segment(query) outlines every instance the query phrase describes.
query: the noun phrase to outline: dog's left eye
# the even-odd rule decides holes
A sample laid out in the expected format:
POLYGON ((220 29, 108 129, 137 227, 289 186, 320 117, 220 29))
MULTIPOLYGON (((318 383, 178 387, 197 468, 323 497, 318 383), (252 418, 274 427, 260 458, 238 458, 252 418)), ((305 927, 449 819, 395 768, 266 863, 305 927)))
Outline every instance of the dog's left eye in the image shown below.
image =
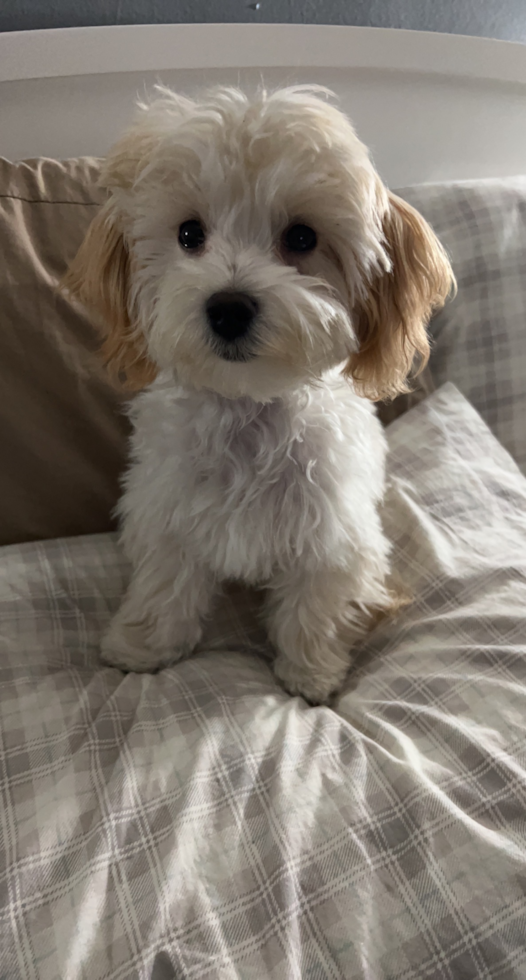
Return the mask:
POLYGON ((205 232, 200 222, 195 219, 183 222, 179 227, 178 240, 180 244, 184 249, 191 250, 195 250, 201 248, 205 241, 205 232))
POLYGON ((311 251, 317 246, 317 236, 315 231, 307 225, 301 224, 297 224, 290 227, 285 233, 283 237, 283 244, 288 251, 295 252, 306 252, 311 251))

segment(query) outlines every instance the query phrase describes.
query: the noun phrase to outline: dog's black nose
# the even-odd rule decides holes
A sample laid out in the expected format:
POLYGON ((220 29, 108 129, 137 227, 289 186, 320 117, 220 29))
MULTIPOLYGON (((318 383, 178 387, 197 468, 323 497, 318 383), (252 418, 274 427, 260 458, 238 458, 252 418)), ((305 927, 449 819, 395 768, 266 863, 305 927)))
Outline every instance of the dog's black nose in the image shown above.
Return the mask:
POLYGON ((212 295, 206 305, 206 312, 211 329, 224 340, 232 342, 244 336, 248 331, 258 311, 258 305, 255 299, 244 293, 222 291, 212 295))

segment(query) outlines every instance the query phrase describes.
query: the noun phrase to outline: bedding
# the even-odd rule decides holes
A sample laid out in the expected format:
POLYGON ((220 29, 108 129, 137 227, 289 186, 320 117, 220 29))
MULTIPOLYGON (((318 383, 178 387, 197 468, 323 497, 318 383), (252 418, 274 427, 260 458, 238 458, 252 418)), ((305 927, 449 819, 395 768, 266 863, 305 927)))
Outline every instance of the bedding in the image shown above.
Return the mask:
POLYGON ((430 367, 431 378, 436 387, 448 381, 453 382, 480 413, 498 439, 508 450, 525 474, 526 468, 526 175, 508 178, 413 186, 398 192, 427 218, 449 253, 458 283, 458 294, 433 320, 430 326, 433 345, 430 367))
POLYGON ((86 158, 64 162, 42 159, 14 164, 0 158, 0 391, 0 456, 0 544, 109 530, 113 525, 111 513, 118 495, 118 480, 123 464, 127 426, 121 410, 123 396, 111 388, 96 354, 101 342, 93 325, 56 290, 57 283, 76 252, 91 221, 103 198, 96 186, 99 166, 96 160, 86 158))
POLYGON ((128 570, 112 534, 6 547, 0 559, 0 692, 1 758, 0 973, 12 980, 170 980, 248 980, 302 978, 345 980, 422 980, 434 977, 519 980, 526 972, 526 479, 475 411, 449 383, 389 426, 389 486, 383 519, 394 542, 395 575, 415 599, 393 623, 381 624, 359 650, 346 687, 332 707, 311 708, 280 690, 268 665, 269 650, 257 619, 258 595, 240 590, 223 596, 197 656, 156 675, 126 675, 98 664, 99 639, 125 588, 128 570))
MULTIPOLYGON (((96 185, 100 162, 91 157, 62 161, 40 159, 14 163, 0 159, 0 381, 4 397, 0 401, 1 458, 0 479, 0 544, 104 531, 113 528, 112 514, 119 492, 119 477, 124 464, 128 427, 121 409, 126 396, 113 388, 95 354, 100 343, 97 331, 79 310, 56 292, 56 285, 82 239, 103 196, 96 185)), ((452 380, 480 412, 492 430, 526 473, 526 232, 526 177, 406 188, 400 193, 425 214, 450 252, 459 285, 458 295, 431 323, 434 346, 429 370, 417 381, 415 392, 379 409, 384 422, 390 422, 443 382, 452 380)))

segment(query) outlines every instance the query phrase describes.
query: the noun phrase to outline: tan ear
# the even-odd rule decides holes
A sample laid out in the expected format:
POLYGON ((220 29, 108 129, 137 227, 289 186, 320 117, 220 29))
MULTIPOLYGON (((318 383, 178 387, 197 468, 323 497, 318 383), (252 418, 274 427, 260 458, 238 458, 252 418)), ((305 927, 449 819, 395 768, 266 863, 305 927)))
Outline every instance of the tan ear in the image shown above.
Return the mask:
POLYGON ((429 343, 426 327, 433 312, 442 306, 455 286, 454 276, 445 251, 430 227, 418 212, 395 195, 388 192, 388 205, 383 224, 386 251, 391 261, 391 270, 377 276, 370 284, 367 294, 354 308, 354 323, 360 346, 359 351, 351 356, 345 370, 354 380, 358 392, 374 400, 390 399, 400 392, 411 390, 407 380, 411 373, 416 374, 424 368, 429 358, 429 343))
POLYGON ((129 294, 130 256, 124 237, 118 227, 112 204, 108 202, 94 219, 78 252, 59 287, 79 300, 88 311, 96 314, 105 338, 102 348, 102 353, 110 372, 128 388, 135 390, 143 388, 155 378, 157 369, 147 355, 145 342, 137 326, 135 317, 130 308, 129 294))

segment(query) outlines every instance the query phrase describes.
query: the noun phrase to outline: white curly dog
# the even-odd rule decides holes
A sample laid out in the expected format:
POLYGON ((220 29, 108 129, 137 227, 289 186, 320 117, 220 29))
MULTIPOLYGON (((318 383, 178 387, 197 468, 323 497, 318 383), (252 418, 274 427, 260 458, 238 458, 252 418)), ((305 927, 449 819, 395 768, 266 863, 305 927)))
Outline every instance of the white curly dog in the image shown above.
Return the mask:
POLYGON ((416 358, 422 365, 428 358, 427 320, 452 289, 453 274, 443 249, 422 217, 385 188, 351 125, 321 89, 298 87, 249 97, 236 89, 217 88, 195 101, 161 88, 112 150, 104 164, 102 181, 109 194, 67 276, 66 287, 105 322, 105 354, 110 367, 142 392, 133 402, 132 458, 120 507, 123 545, 134 569, 128 592, 103 641, 103 660, 128 671, 151 671, 189 655, 200 641, 202 626, 221 582, 232 579, 266 587, 267 628, 276 652, 274 672, 289 692, 321 704, 341 685, 351 662, 351 647, 367 630, 374 615, 389 608, 389 547, 376 510, 384 492, 384 439, 371 402, 403 391, 416 358))

